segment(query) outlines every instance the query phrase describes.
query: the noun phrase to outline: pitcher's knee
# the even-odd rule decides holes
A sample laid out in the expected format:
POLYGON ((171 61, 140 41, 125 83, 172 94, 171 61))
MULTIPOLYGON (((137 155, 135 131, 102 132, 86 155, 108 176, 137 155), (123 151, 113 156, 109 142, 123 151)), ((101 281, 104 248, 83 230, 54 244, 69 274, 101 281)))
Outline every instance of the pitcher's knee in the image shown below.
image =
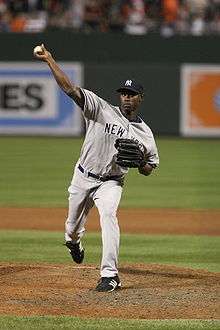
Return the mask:
POLYGON ((116 214, 116 212, 112 210, 108 209, 104 209, 98 212, 100 212, 100 217, 104 219, 106 219, 107 218, 112 220, 113 221, 117 221, 116 214))
POLYGON ((108 234, 106 235, 111 235, 111 233, 114 233, 114 235, 119 232, 119 227, 118 220, 116 216, 108 215, 110 214, 105 214, 105 216, 101 216, 100 219, 100 224, 102 229, 102 233, 103 231, 108 234))

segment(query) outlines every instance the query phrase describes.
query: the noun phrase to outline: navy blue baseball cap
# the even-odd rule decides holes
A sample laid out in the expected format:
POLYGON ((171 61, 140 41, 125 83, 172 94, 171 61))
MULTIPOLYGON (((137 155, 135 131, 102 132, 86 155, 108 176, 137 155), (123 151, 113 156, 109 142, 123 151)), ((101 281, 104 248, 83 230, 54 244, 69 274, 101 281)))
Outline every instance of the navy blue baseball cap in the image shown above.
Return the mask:
POLYGON ((144 93, 144 89, 142 85, 138 83, 133 79, 128 79, 123 82, 122 82, 121 86, 115 91, 120 92, 118 93, 128 90, 126 91, 131 91, 136 93, 138 94, 142 94, 144 93))

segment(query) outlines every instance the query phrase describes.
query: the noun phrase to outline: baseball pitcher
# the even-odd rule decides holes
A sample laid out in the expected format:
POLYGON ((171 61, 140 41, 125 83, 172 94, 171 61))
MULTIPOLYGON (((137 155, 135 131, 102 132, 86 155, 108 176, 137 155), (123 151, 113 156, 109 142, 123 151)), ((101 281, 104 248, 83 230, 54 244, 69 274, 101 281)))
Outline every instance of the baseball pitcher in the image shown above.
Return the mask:
POLYGON ((71 183, 68 190, 69 194, 69 203, 68 216, 65 223, 65 244, 68 249, 73 260, 77 263, 82 263, 84 256, 84 249, 81 242, 84 233, 87 216, 94 203, 99 212, 102 237, 102 257, 100 269, 100 278, 95 290, 103 292, 110 292, 120 288, 121 284, 118 273, 118 261, 120 232, 116 214, 121 197, 124 178, 130 168, 136 168, 141 175, 148 176, 159 165, 159 159, 156 144, 151 130, 138 115, 138 108, 143 100, 144 92, 143 87, 133 79, 126 79, 117 90, 120 100, 120 106, 112 105, 91 91, 74 85, 60 68, 49 51, 41 44, 34 52, 35 57, 46 62, 60 87, 81 109, 86 125, 86 134, 79 158, 76 164, 71 183))

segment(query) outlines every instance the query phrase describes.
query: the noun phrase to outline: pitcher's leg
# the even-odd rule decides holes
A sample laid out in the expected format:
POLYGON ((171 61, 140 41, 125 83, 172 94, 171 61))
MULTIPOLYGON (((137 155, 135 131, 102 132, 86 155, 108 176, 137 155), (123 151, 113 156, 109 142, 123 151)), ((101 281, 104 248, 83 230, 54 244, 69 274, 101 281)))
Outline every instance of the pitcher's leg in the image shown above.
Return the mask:
POLYGON ((86 219, 90 209, 91 209, 94 203, 92 199, 89 195, 88 191, 84 190, 82 190, 79 188, 72 185, 71 185, 68 191, 69 191, 69 203, 68 216, 65 223, 65 240, 67 241, 71 241, 74 243, 78 243, 83 235, 85 231, 84 224, 85 226, 86 219))
POLYGON ((101 271, 100 269, 101 277, 114 277, 118 272, 117 268, 118 262, 119 247, 120 237, 120 232, 117 217, 116 215, 118 206, 121 198, 122 188, 117 182, 111 181, 107 181, 98 189, 94 196, 94 201, 98 209, 100 217, 100 222, 102 233, 102 246, 103 244, 102 252, 101 271))
POLYGON ((66 243, 65 244, 68 249, 73 261, 79 264, 83 262, 84 256, 84 249, 80 240, 82 237, 85 231, 84 225, 89 211, 93 204, 93 201, 89 195, 89 190, 83 190, 73 185, 71 185, 69 189, 69 208, 68 217, 65 224, 65 239, 66 243))

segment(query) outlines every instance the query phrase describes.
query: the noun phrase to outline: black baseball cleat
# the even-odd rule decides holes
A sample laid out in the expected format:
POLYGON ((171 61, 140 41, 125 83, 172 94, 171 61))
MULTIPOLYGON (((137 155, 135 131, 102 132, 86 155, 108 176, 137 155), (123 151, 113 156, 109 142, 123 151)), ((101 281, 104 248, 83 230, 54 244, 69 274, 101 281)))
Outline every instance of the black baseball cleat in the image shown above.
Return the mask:
POLYGON ((96 288, 95 287, 95 291, 102 292, 111 292, 113 291, 121 288, 121 283, 119 278, 117 274, 116 276, 112 277, 101 277, 96 288))
POLYGON ((83 262, 84 256, 84 249, 81 244, 81 242, 77 243, 72 243, 71 241, 67 241, 64 245, 69 249, 69 252, 73 260, 74 261, 79 264, 83 262))

